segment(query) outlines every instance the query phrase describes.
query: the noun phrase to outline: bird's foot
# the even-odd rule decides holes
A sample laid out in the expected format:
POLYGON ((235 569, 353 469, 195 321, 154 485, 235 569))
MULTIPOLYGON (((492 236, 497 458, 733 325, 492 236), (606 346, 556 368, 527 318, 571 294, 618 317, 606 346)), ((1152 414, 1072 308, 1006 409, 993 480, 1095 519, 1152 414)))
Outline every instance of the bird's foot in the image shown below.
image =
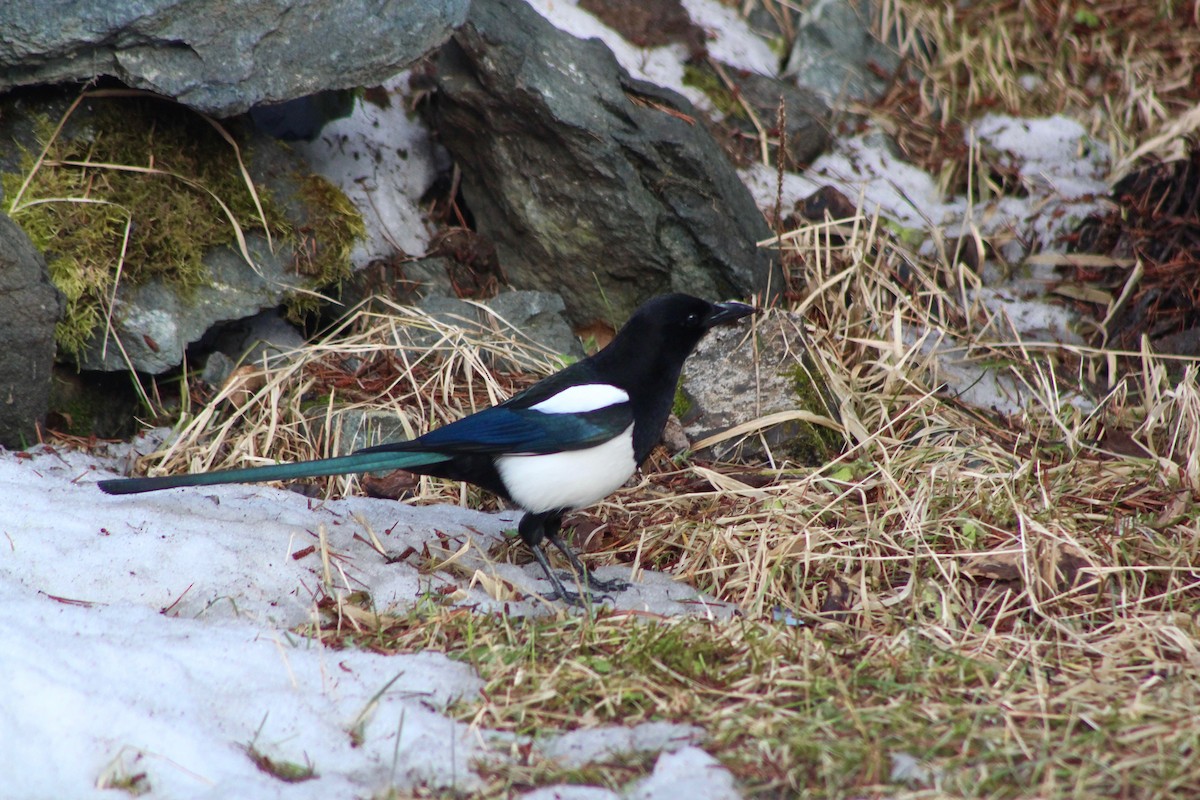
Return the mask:
POLYGON ((546 572, 555 590, 544 596, 548 601, 561 600, 568 605, 584 608, 606 602, 616 602, 607 592, 621 590, 629 586, 622 581, 597 581, 585 572, 586 579, 581 586, 575 574, 546 572), (581 591, 573 591, 566 586, 577 586, 581 591), (615 588, 610 588, 613 584, 623 584, 615 588))
POLYGON ((631 585, 628 581, 616 578, 606 580, 597 578, 589 573, 588 578, 588 583, 589 587, 601 592, 607 592, 618 593, 623 592, 629 589, 631 585))
POLYGON ((564 575, 563 580, 572 583, 577 582, 581 578, 584 585, 591 589, 603 592, 622 592, 629 588, 629 583, 619 579, 606 580, 595 577, 591 571, 585 567, 573 550, 569 547, 557 535, 546 537, 553 545, 559 549, 568 560, 574 573, 564 575))
POLYGON ((555 573, 551 568, 548 560, 542 548, 538 546, 531 547, 531 551, 555 590, 544 597, 548 600, 561 600, 568 605, 583 607, 602 603, 606 600, 612 602, 613 598, 605 593, 622 591, 628 588, 629 584, 620 580, 607 581, 596 578, 585 568, 576 555, 557 538, 547 536, 549 540, 563 552, 570 562, 573 571, 566 573, 555 573), (566 588, 568 585, 578 587, 579 593, 566 588))
MULTIPOLYGON (((620 593, 630 588, 630 583, 620 579, 602 579, 597 577, 590 571, 584 571, 584 583, 589 589, 604 593, 620 593)), ((577 579, 575 574, 560 571, 559 575, 565 583, 574 583, 577 579)))
POLYGON ((560 600, 567 605, 580 608, 587 608, 602 603, 606 600, 611 602, 612 598, 607 595, 595 595, 588 591, 580 592, 574 592, 563 587, 543 596, 549 602, 560 600))

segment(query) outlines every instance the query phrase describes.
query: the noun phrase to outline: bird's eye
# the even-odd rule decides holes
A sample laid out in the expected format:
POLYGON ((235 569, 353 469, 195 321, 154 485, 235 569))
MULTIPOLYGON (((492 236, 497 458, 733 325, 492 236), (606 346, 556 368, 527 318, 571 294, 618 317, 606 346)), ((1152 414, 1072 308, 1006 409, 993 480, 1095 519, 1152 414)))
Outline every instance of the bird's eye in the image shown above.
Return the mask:
POLYGON ((694 312, 689 314, 686 320, 687 324, 691 326, 700 325, 700 315, 694 312))

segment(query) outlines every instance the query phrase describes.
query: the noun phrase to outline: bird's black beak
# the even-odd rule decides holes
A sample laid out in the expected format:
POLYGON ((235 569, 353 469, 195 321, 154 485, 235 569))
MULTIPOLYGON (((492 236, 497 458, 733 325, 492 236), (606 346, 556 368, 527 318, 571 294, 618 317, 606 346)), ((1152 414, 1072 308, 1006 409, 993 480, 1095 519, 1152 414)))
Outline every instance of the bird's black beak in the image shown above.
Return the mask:
POLYGON ((729 301, 729 302, 713 304, 713 309, 704 321, 705 329, 720 325, 727 325, 756 312, 756 309, 752 306, 737 302, 729 301))

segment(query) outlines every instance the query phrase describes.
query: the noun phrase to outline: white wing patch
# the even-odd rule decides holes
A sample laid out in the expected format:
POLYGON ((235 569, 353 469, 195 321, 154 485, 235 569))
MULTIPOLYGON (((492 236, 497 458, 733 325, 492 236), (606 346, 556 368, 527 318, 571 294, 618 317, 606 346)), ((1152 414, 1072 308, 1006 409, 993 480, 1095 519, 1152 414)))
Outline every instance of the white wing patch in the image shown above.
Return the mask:
POLYGON ((607 442, 588 448, 551 454, 502 456, 496 459, 496 466, 513 500, 527 510, 536 513, 561 509, 573 509, 588 506, 620 488, 636 471, 632 442, 633 424, 624 431, 607 442))
POLYGON ((628 393, 617 387, 607 384, 582 384, 569 387, 558 393, 530 407, 533 410, 549 414, 580 413, 594 411, 629 401, 628 393))

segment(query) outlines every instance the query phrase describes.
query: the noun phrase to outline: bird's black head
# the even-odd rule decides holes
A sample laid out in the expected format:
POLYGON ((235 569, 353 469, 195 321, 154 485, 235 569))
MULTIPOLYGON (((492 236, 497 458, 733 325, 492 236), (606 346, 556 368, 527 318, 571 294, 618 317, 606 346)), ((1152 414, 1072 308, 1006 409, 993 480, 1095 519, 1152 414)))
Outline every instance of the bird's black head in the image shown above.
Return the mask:
POLYGON ((754 307, 736 302, 712 303, 683 293, 674 293, 655 297, 638 308, 618 335, 623 336, 628 332, 634 334, 644 342, 655 342, 671 350, 682 349, 685 358, 710 328, 720 325, 730 324, 754 312, 754 307))

